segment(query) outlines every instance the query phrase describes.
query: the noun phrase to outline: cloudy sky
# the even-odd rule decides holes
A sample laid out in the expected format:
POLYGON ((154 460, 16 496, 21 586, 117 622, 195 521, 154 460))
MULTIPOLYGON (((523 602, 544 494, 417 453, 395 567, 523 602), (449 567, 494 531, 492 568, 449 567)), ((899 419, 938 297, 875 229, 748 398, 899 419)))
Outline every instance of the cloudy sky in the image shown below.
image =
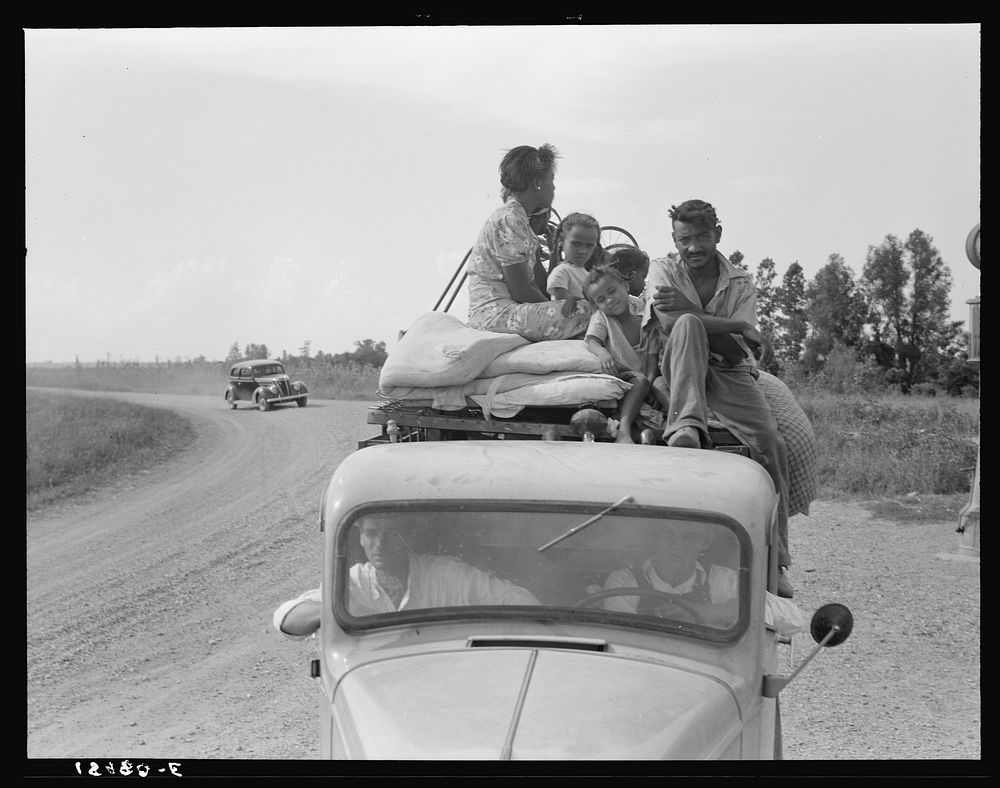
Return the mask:
MULTIPOLYGON (((966 320, 969 299, 979 295, 979 273, 964 256, 965 238, 980 219, 981 25, 814 25, 258 28, 25 30, 26 360, 224 358, 232 342, 266 344, 271 352, 348 352, 360 338, 395 343, 396 334, 433 306, 499 198, 497 166, 507 148, 551 142, 561 151, 554 208, 563 215, 577 209, 629 230, 654 258, 672 250, 666 213, 670 205, 696 196, 716 204, 724 228, 722 252, 742 251, 750 268, 770 256, 781 274, 797 259, 809 278, 837 252, 859 276, 869 247, 919 228, 930 236, 953 274, 952 317, 966 320)), ((467 301, 460 297, 450 311, 463 319, 467 301)))

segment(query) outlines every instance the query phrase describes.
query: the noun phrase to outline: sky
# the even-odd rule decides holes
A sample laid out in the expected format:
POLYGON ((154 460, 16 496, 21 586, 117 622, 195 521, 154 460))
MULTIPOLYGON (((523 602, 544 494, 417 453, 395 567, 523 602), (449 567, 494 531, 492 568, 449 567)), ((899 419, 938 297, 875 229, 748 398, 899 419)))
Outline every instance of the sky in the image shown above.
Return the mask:
MULTIPOLYGON (((929 235, 953 276, 951 319, 968 320, 968 300, 979 296, 979 272, 965 256, 966 238, 980 220, 981 26, 977 24, 421 26, 298 28, 24 29, 26 361, 224 359, 232 345, 266 344, 271 355, 348 351, 364 338, 395 345, 398 333, 434 307, 491 212, 500 204, 499 161, 512 146, 551 143, 559 150, 554 208, 560 215, 579 210, 630 231, 652 258, 673 251, 667 210, 689 198, 715 204, 723 229, 721 252, 741 251, 751 272, 768 256, 781 276, 797 260, 809 280, 836 253, 860 277, 869 248, 919 229, 929 235)), ((468 302, 462 290, 449 311, 464 321, 468 302)))

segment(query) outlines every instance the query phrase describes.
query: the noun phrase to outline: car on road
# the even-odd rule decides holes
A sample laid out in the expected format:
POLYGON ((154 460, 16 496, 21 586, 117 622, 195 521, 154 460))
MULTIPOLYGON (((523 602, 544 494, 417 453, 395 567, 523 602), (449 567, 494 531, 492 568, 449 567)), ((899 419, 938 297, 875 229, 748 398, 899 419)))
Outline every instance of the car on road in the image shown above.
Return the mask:
POLYGON ((308 396, 308 389, 301 380, 291 380, 280 361, 265 359, 252 359, 237 362, 231 365, 229 372, 229 383, 225 393, 225 400, 231 409, 236 409, 239 402, 245 402, 256 407, 261 411, 267 411, 277 404, 294 402, 300 407, 306 407, 308 396))
POLYGON ((770 593, 776 589, 776 492, 762 465, 735 453, 585 441, 489 439, 371 442, 342 461, 322 493, 320 522, 324 542, 318 656, 310 665, 321 691, 321 752, 324 758, 399 760, 769 759, 782 757, 779 692, 823 646, 838 645, 854 624, 849 609, 835 603, 818 608, 810 625, 816 648, 790 675, 792 640, 766 625, 770 593), (645 561, 665 545, 686 541, 697 543, 699 575, 729 577, 724 605, 706 594, 683 597, 654 590, 638 578, 645 561), (388 555, 385 545, 375 547, 367 531, 389 535, 408 555, 409 575, 398 604, 375 581, 374 567, 388 555))

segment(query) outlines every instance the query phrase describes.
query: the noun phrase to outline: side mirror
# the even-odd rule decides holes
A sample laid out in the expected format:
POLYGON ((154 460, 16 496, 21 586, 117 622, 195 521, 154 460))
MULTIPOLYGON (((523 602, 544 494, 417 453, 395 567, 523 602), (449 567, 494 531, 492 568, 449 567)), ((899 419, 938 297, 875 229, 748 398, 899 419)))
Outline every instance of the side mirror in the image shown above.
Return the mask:
POLYGON ((835 646, 845 641, 853 631, 853 615, 847 607, 838 603, 828 603, 817 609, 811 618, 810 633, 817 645, 802 663, 788 676, 764 675, 763 697, 776 698, 782 689, 789 684, 818 653, 822 648, 835 646))
POLYGON ((829 603, 818 608, 811 619, 810 632, 815 642, 823 646, 831 647, 839 645, 847 639, 853 630, 853 615, 847 607, 838 603, 829 603))

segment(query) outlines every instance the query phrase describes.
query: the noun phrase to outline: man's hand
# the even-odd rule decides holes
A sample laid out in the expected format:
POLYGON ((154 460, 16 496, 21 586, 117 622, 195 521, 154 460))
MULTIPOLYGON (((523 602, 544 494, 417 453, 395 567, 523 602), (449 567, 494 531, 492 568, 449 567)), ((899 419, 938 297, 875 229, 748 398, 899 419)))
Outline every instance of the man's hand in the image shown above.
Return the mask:
POLYGON ((667 601, 655 608, 655 613, 658 617, 691 623, 696 623, 696 618, 687 608, 673 602, 667 601))
POLYGON ((701 312, 700 307, 691 301, 676 288, 669 285, 659 285, 652 297, 654 309, 663 312, 701 312))
POLYGON ((768 339, 758 331, 751 327, 747 327, 742 330, 741 334, 743 338, 747 343, 761 367, 768 367, 773 359, 773 349, 768 339))
POLYGON ((731 366, 746 362, 746 355, 744 349, 731 334, 716 334, 709 337, 709 347, 711 351, 722 355, 726 363, 731 366))

